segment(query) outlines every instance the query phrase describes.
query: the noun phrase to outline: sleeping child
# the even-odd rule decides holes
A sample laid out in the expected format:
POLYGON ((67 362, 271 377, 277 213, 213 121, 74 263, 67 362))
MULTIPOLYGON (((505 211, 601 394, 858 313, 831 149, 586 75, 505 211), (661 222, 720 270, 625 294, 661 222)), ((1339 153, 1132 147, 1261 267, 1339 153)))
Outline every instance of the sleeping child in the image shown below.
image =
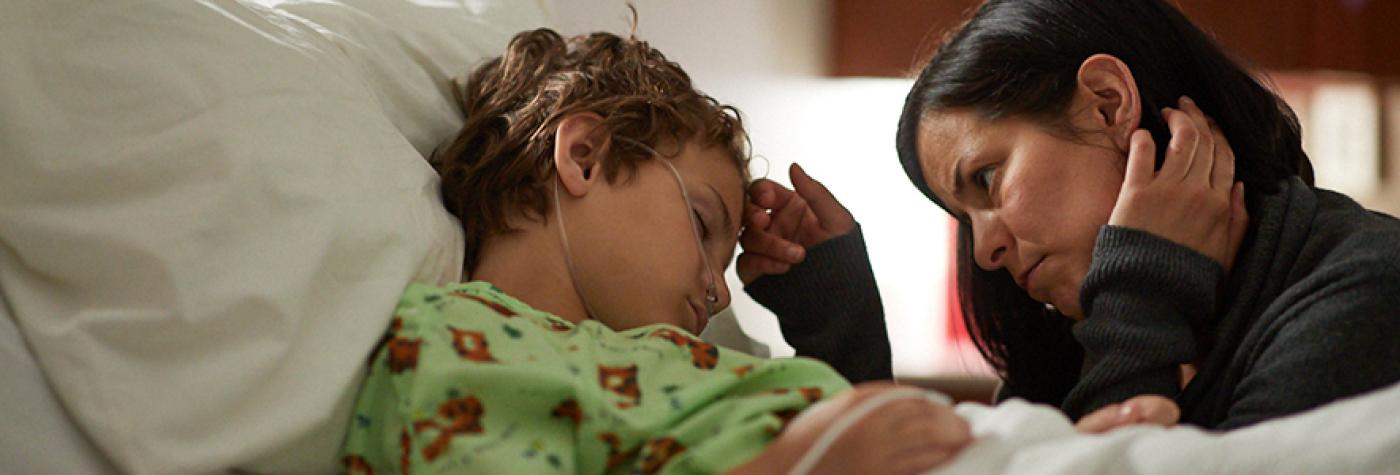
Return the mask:
POLYGON ((918 397, 889 398, 902 390, 887 383, 852 386, 824 363, 804 358, 765 360, 714 346, 696 337, 712 314, 730 303, 722 273, 734 254, 746 197, 748 142, 737 111, 695 91, 686 73, 644 42, 600 32, 567 40, 543 28, 516 35, 505 53, 476 69, 457 93, 466 117, 462 131, 432 161, 442 178, 443 201, 465 229, 467 282, 444 287, 410 286, 404 293, 358 395, 341 460, 348 473, 788 473, 918 473, 946 461, 969 441, 968 426, 946 406, 918 397))

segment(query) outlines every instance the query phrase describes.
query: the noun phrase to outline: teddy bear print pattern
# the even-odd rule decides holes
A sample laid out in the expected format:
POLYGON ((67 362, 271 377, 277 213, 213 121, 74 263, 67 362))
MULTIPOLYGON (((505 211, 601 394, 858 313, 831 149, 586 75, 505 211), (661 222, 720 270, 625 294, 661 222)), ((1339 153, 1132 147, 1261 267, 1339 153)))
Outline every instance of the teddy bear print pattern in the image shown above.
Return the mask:
POLYGON ((757 455, 801 410, 850 386, 825 364, 807 359, 763 360, 716 346, 671 325, 654 325, 618 332, 589 319, 578 325, 534 309, 482 281, 442 287, 411 285, 402 297, 358 395, 341 459, 346 473, 719 473, 757 455))

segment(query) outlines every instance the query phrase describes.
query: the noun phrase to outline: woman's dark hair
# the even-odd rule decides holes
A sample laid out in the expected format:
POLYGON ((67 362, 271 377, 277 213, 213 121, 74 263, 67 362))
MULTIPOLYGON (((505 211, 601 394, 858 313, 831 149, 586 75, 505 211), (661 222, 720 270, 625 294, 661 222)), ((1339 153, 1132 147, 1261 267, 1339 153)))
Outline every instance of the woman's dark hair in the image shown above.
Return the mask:
MULTIPOLYGON (((1288 106, 1173 6, 1162 0, 989 0, 957 31, 948 37, 918 76, 906 100, 897 131, 897 152, 908 177, 929 199, 948 209, 927 185, 918 157, 919 124, 930 112, 966 110, 989 122, 1010 117, 1029 120, 1052 131, 1077 133, 1068 127, 1068 107, 1076 89, 1080 65, 1093 54, 1106 53, 1121 59, 1133 72, 1141 100, 1140 126, 1151 133, 1158 147, 1158 167, 1171 136, 1159 111, 1185 94, 1218 123, 1236 153, 1236 178, 1245 183, 1249 209, 1260 194, 1275 191, 1281 179, 1297 175, 1312 184, 1312 168, 1302 148, 1298 121, 1288 106)), ((964 320, 980 352, 1004 379, 1008 393, 1034 401, 1058 405, 1077 380, 1084 353, 1070 333, 1070 320, 1053 314, 1016 285, 1008 271, 984 271, 974 264, 972 225, 962 220, 958 234, 958 289, 964 320)))

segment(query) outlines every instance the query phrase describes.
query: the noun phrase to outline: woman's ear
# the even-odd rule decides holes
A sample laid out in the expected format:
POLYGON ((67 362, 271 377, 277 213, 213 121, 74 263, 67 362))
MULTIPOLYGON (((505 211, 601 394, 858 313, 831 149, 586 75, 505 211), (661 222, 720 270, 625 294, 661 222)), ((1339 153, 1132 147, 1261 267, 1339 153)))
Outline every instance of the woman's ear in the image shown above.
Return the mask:
POLYGON ((554 162, 558 176, 568 194, 578 197, 585 195, 602 175, 603 157, 609 144, 609 137, 602 126, 604 119, 596 113, 583 112, 569 115, 560 121, 555 133, 554 162))
POLYGON ((1131 135, 1139 126, 1142 113, 1137 85, 1128 66, 1118 58, 1107 54, 1097 54, 1088 58, 1082 63, 1077 75, 1077 85, 1072 111, 1080 111, 1072 119, 1083 129, 1086 125, 1089 130, 1103 130, 1120 150, 1128 151, 1131 135))

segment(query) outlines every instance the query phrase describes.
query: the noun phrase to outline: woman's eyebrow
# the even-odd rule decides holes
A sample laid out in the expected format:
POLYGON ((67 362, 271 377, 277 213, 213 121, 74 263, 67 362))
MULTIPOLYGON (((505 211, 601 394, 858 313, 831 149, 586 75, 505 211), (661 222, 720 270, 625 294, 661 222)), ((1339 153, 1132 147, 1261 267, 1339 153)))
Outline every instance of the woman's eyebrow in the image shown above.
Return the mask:
POLYGON ((967 159, 967 155, 960 155, 955 162, 954 171, 953 196, 961 196, 965 185, 963 170, 963 166, 967 159))
POLYGON ((716 188, 706 182, 706 185, 714 195, 721 205, 723 213, 723 222, 726 230, 734 230, 729 208, 716 188))

